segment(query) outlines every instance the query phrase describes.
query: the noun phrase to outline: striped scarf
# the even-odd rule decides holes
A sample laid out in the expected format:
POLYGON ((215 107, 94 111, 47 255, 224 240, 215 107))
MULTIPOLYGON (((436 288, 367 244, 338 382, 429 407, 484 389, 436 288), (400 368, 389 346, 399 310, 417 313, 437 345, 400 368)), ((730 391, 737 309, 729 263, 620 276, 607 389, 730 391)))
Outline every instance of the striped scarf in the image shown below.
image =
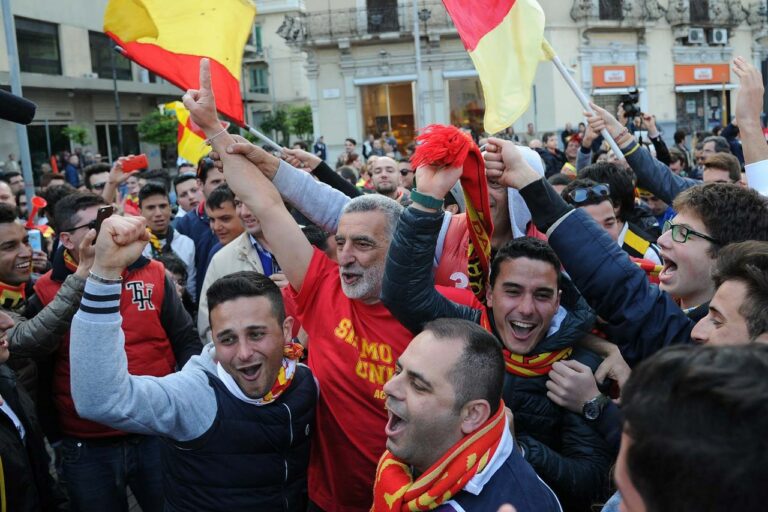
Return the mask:
POLYGON ((26 300, 26 284, 23 284, 16 286, 0 282, 0 306, 4 309, 14 310, 24 305, 26 300))
POLYGON ((566 348, 549 352, 545 352, 531 356, 525 356, 512 353, 505 349, 503 350, 505 361, 506 371, 515 375, 523 377, 536 377, 548 374, 555 362, 565 359, 571 356, 572 350, 571 346, 566 348))
POLYGON ((78 263, 70 253, 68 249, 65 249, 63 253, 63 258, 65 266, 69 271, 73 273, 77 271, 78 263))
POLYGON ((471 290, 479 301, 484 304, 486 300, 485 290, 490 270, 491 237, 493 229, 490 211, 489 198, 483 157, 479 149, 469 136, 453 126, 428 125, 417 139, 418 144, 411 160, 412 166, 417 169, 420 165, 432 165, 438 167, 463 167, 463 172, 460 181, 464 194, 469 231, 468 264, 468 274, 471 290))
POLYGON ((465 437, 452 447, 437 461, 421 475, 414 480, 412 468, 387 450, 382 456, 378 464, 374 486, 374 498, 371 512, 411 512, 432 510, 445 503, 462 490, 475 475, 483 471, 500 445, 504 431, 507 427, 504 405, 502 401, 497 412, 473 433, 465 437))

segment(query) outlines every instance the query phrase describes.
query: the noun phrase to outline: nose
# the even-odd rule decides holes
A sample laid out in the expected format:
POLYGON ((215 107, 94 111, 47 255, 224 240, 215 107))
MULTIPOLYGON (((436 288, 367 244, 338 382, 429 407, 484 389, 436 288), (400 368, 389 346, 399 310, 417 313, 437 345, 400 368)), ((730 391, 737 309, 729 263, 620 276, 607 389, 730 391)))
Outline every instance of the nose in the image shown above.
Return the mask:
POLYGON ((704 344, 708 342, 711 329, 713 328, 712 324, 709 320, 709 314, 697 322, 693 329, 691 333, 691 337, 695 343, 700 344, 704 344))
POLYGON ((518 313, 522 315, 529 316, 533 315, 534 311, 534 304, 532 294, 524 293, 521 298, 516 309, 518 313))
POLYGON ((383 386, 383 390, 387 396, 397 400, 401 399, 400 394, 400 381, 403 374, 402 373, 398 374, 394 374, 383 386))
POLYGON ((252 348, 246 339, 242 338, 238 340, 238 345, 237 356, 240 361, 246 362, 250 360, 253 353, 253 349, 252 348))
POLYGON ((27 258, 31 258, 33 253, 31 247, 28 243, 21 243, 20 246, 19 257, 27 258))
POLYGON ((354 253, 351 249, 351 244, 348 242, 343 245, 337 247, 337 254, 338 260, 340 265, 345 266, 355 262, 356 259, 354 253))
POLYGON ((667 249, 671 247, 672 240, 671 237, 671 229, 664 232, 657 238, 657 245, 664 249, 667 249))

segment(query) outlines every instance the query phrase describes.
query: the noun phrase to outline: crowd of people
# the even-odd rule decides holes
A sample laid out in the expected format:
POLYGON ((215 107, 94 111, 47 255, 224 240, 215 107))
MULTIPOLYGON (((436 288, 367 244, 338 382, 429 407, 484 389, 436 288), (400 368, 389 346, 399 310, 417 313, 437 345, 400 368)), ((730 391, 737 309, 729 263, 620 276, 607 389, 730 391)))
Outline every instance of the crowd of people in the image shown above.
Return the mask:
POLYGON ((428 510, 523 512, 761 510, 768 497, 762 482, 768 462, 764 432, 768 417, 768 149, 761 122, 764 88, 761 74, 740 57, 732 65, 740 81, 734 120, 717 135, 700 136, 689 153, 683 133, 667 148, 651 115, 615 115, 595 105, 578 127, 539 135, 534 128, 475 139, 460 127, 426 127, 413 145, 402 147, 390 132, 360 144, 351 137, 333 167, 322 137, 310 148, 299 144, 276 155, 220 128, 207 59, 201 62, 200 89, 186 91, 183 101, 212 151, 195 166, 181 166, 171 184, 163 172, 124 172, 125 158, 80 167, 73 154, 60 172, 44 172, 39 185, 46 208, 33 214, 19 170, 7 168, 0 182, 0 497, 4 510, 126 511, 131 493, 143 511, 222 510, 381 512, 428 510), (603 129, 617 142, 621 155, 607 149, 603 129), (43 247, 30 247, 30 230, 39 230, 43 247))

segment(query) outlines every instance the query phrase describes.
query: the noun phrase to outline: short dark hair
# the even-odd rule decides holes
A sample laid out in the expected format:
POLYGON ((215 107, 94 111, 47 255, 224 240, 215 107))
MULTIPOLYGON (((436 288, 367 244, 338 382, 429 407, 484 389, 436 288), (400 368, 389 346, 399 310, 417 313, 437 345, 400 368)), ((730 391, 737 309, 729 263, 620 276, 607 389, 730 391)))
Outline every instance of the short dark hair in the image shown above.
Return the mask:
POLYGON ((198 164, 196 174, 202 183, 206 183, 209 171, 214 168, 214 161, 207 156, 202 158, 201 158, 198 164))
POLYGON ((0 181, 3 181, 7 183, 10 183, 10 178, 18 176, 22 176, 22 174, 18 171, 13 170, 9 170, 0 174, 0 181))
POLYGON ((716 135, 712 135, 705 138, 702 142, 702 146, 709 142, 713 142, 715 146, 715 152, 731 153, 730 146, 728 142, 724 137, 716 135))
POLYGON ((557 173, 550 176, 547 180, 550 185, 568 185, 573 181, 571 177, 563 173, 557 173))
POLYGON ((505 365, 500 342, 490 333, 475 323, 462 319, 444 318, 428 322, 422 330, 429 331, 437 340, 460 340, 464 346, 461 356, 451 371, 448 379, 453 385, 456 397, 454 407, 457 412, 470 400, 484 399, 490 403, 491 414, 495 414, 499 407, 501 400, 505 370, 505 365))
POLYGON ((708 252, 713 257, 717 256, 718 251, 727 244, 749 240, 768 241, 768 200, 752 189, 744 188, 734 184, 710 183, 692 187, 680 193, 675 199, 672 206, 676 212, 690 212, 700 218, 711 237, 718 241, 718 244, 710 243, 708 252))
POLYGON ((139 207, 141 207, 144 200, 152 196, 160 195, 167 199, 169 198, 168 193, 163 185, 153 182, 149 182, 143 186, 140 190, 138 195, 139 207))
POLYGON ((5 203, 0 203, 0 224, 16 223, 18 217, 16 208, 13 207, 5 203))
POLYGON ((729 153, 718 152, 708 156, 703 162, 704 170, 711 169, 709 168, 727 171, 729 180, 733 183, 738 183, 741 179, 741 165, 737 157, 729 153))
POLYGON ((530 237, 520 237, 509 241, 503 245, 496 254, 491 264, 490 281, 491 288, 493 287, 500 271, 500 267, 503 262, 511 259, 526 258, 533 260, 543 261, 552 265, 558 277, 557 285, 559 290, 561 287, 561 263, 554 250, 545 242, 536 238, 530 237))
POLYGON ((308 225, 301 228, 303 233, 311 245, 312 245, 322 251, 326 251, 328 248, 328 238, 330 234, 319 227, 315 225, 308 225))
POLYGON ((555 133, 551 132, 545 132, 542 136, 542 141, 545 145, 550 137, 555 137, 555 133))
POLYGON ((97 163, 86 166, 84 169, 84 181, 86 188, 91 189, 92 187, 90 181, 91 177, 96 174, 107 173, 111 172, 111 168, 108 164, 100 163, 97 163))
POLYGON ((605 183, 609 185, 611 199, 614 206, 620 208, 617 216, 621 220, 625 222, 629 220, 635 207, 634 196, 634 173, 631 171, 611 162, 597 162, 586 167, 579 171, 578 178, 588 178, 600 183, 605 183))
POLYGON ((273 313, 281 326, 286 317, 282 295, 278 286, 268 277, 254 271, 239 271, 216 280, 207 290, 206 296, 208 301, 209 315, 219 305, 225 302, 244 297, 256 297, 263 296, 270 301, 273 313))
POLYGON ((59 185, 48 186, 42 195, 46 201, 47 204, 44 210, 52 227, 57 229, 55 218, 55 206, 62 198, 74 193, 77 191, 73 186, 66 182, 59 185))
POLYGON ((173 252, 163 253, 153 259, 155 259, 163 264, 166 270, 174 274, 179 274, 185 281, 188 277, 188 273, 187 268, 183 261, 173 252))
POLYGON ((745 285, 747 289, 747 296, 737 311, 746 321, 748 333, 752 342, 760 335, 768 332, 768 277, 768 242, 762 241, 746 241, 731 244, 720 251, 712 275, 716 288, 720 287, 725 281, 737 281, 745 285))
POLYGON ((100 206, 105 204, 104 199, 99 195, 89 192, 76 191, 61 198, 56 204, 54 208, 54 218, 57 219, 56 224, 56 229, 60 232, 67 231, 74 227, 75 217, 79 212, 94 206, 100 206))
POLYGON ((193 173, 183 173, 176 176, 173 181, 174 190, 175 192, 178 185, 190 180, 197 180, 197 176, 193 173))
POLYGON ((688 165, 688 160, 686 154, 678 148, 673 147, 669 148, 670 158, 670 164, 676 162, 680 162, 684 167, 688 165))
POLYGON ((345 139, 345 141, 349 141, 351 144, 356 146, 357 145, 357 141, 353 138, 349 138, 349 137, 345 139))
POLYGON ((40 179, 40 183, 41 187, 48 187, 51 181, 56 180, 62 180, 66 182, 66 177, 62 174, 50 172, 46 172, 41 175, 40 179))
POLYGON ((601 204, 603 202, 608 201, 613 205, 610 195, 603 196, 593 193, 588 194, 585 200, 577 204, 572 199, 569 194, 574 190, 582 188, 590 188, 599 185, 596 181, 586 178, 579 178, 568 183, 561 193, 562 198, 568 203, 578 208, 584 206, 601 204))
POLYGON ((226 202, 231 202, 234 207, 235 199, 234 194, 227 184, 222 184, 211 192, 206 200, 205 205, 210 209, 218 209, 223 207, 226 202))
POLYGON ((622 390, 622 409, 625 432, 632 442, 625 453, 629 477, 650 511, 698 512, 704 510, 763 510, 768 499, 768 489, 764 484, 766 463, 765 436, 768 428, 768 346, 760 343, 741 346, 676 346, 663 349, 637 366, 622 390))
POLYGON ((683 130, 676 130, 673 136, 675 144, 679 144, 685 141, 686 137, 686 132, 683 130))

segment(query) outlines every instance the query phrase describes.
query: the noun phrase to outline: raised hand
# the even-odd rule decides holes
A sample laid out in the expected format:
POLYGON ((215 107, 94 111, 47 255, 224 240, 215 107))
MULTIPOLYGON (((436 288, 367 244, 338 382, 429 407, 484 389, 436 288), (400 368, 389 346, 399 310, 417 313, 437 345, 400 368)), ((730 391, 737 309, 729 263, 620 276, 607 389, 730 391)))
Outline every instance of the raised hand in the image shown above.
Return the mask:
POLYGON ((313 171, 322 161, 318 156, 300 149, 287 149, 286 147, 283 151, 285 161, 294 167, 310 171, 313 171))
POLYGON ((586 148, 591 150, 592 145, 596 139, 599 134, 593 130, 591 126, 587 123, 584 135, 582 139, 582 147, 586 148))
POLYGON ((114 215, 103 221, 95 246, 95 259, 92 269, 93 273, 108 279, 115 279, 119 278, 123 270, 137 259, 141 254, 149 239, 149 234, 146 228, 146 221, 143 217, 129 216, 123 217, 114 215))
MULTIPOLYGON (((273 179, 279 165, 280 160, 272 154, 253 144, 243 137, 238 135, 229 135, 234 142, 228 148, 229 154, 239 154, 244 156, 252 163, 258 167, 267 178, 273 179)), ((221 154, 216 151, 211 151, 208 156, 213 160, 215 167, 223 170, 224 167, 221 154)))
MULTIPOLYGON (((418 192, 432 197, 441 201, 446 196, 461 176, 463 171, 462 167, 440 168, 430 165, 423 165, 418 167, 415 173, 418 192)), ((432 210, 426 208, 414 202, 414 207, 421 209, 432 210)))
POLYGON ((516 145, 512 142, 492 137, 488 141, 484 155, 487 178, 507 187, 519 189, 541 179, 541 175, 531 168, 516 145))
POLYGON ((651 114, 643 113, 642 117, 643 121, 643 125, 646 129, 648 133, 649 138, 656 138, 659 134, 655 119, 655 116, 651 114))
POLYGON ((606 110, 591 102, 590 104, 594 112, 584 112, 584 114, 587 119, 589 125, 595 133, 600 133, 602 129, 607 129, 610 135, 615 139, 621 134, 625 127, 613 116, 606 110))
POLYGON ((741 128, 743 123, 756 122, 759 124, 759 115, 763 108, 764 88, 760 72, 756 68, 741 57, 736 57, 733 62, 733 70, 740 82, 734 112, 741 128))
POLYGON ((200 68, 199 89, 190 89, 183 95, 182 100, 185 107, 190 113, 192 120, 209 136, 221 130, 221 126, 219 122, 211 83, 210 62, 207 58, 200 59, 200 68))

